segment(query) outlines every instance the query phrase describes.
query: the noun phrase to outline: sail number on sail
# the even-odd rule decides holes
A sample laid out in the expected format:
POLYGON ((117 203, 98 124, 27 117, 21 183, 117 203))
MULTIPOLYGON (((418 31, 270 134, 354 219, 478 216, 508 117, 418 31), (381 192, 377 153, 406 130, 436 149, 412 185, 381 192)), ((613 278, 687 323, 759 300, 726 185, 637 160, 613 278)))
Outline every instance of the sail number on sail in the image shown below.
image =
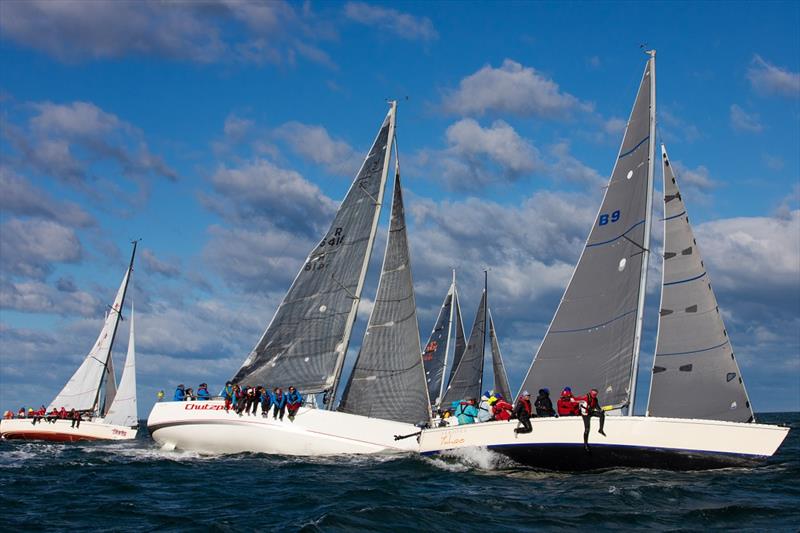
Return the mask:
POLYGON ((607 225, 609 222, 613 223, 617 222, 620 218, 621 214, 620 210, 617 210, 610 214, 610 218, 608 214, 601 214, 599 217, 599 226, 607 225))

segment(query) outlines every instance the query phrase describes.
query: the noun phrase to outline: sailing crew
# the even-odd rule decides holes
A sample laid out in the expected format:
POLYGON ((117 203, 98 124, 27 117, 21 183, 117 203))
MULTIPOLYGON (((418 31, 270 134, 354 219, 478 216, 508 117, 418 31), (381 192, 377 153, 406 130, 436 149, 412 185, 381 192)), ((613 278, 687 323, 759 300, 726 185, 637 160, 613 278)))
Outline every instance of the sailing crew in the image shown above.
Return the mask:
POLYGON ((196 396, 197 396, 197 400, 204 401, 210 400, 211 398, 210 394, 208 390, 208 387, 206 383, 201 383, 198 388, 196 396))
POLYGON ((173 401, 184 401, 186 397, 185 393, 184 386, 183 384, 179 384, 177 387, 173 397, 173 401))
POLYGON ((454 413, 458 421, 458 425, 470 424, 474 423, 479 414, 479 411, 476 406, 476 399, 472 398, 464 401, 458 402, 454 413))
POLYGON ((229 380, 221 391, 219 395, 224 399, 226 413, 230 410, 233 398, 234 393, 233 392, 233 388, 232 384, 229 380))
POLYGON ((165 393, 164 390, 159 390, 157 393, 157 402, 161 402, 164 398, 165 397, 165 393))
POLYGON ((273 419, 277 419, 279 414, 282 422, 285 413, 286 405, 286 396, 280 387, 276 387, 273 392, 273 419))
POLYGON ((13 414, 11 410, 6 410, 4 413, 3 418, 7 420, 8 419, 12 419, 14 415, 13 414))
POLYGON ((185 391, 185 400, 188 401, 194 401, 196 398, 194 392, 192 388, 187 388, 185 391))
POLYGON ((498 395, 498 399, 493 405, 493 412, 494 420, 507 421, 511 419, 512 414, 513 406, 504 399, 502 395, 498 395))
POLYGON ((17 417, 17 418, 24 419, 26 414, 25 408, 23 407, 21 407, 18 412, 17 417))
POLYGON ((574 397, 579 404, 584 426, 584 447, 585 451, 589 452, 588 439, 590 428, 590 421, 591 417, 598 417, 600 421, 598 433, 606 437, 604 430, 605 413, 599 403, 597 389, 592 389, 584 396, 574 397))
POLYGON ((550 417, 555 416, 555 411, 553 408, 552 402, 549 396, 549 389, 545 388, 540 390, 534 404, 536 411, 536 417, 550 417))
POLYGON ((62 406, 58 414, 58 418, 62 419, 66 419, 68 415, 66 410, 64 406, 62 406))
POLYGON ((526 433, 530 433, 532 430, 530 419, 532 413, 532 409, 529 392, 527 390, 522 393, 518 399, 514 410, 514 414, 523 428, 518 427, 514 429, 515 434, 526 433))
POLYGON ((271 406, 273 402, 273 396, 271 391, 267 387, 263 387, 260 399, 262 411, 262 417, 267 418, 269 415, 269 411, 271 406))
POLYGON ((70 417, 72 420, 71 428, 78 428, 80 427, 80 423, 82 420, 82 416, 81 412, 73 408, 70 413, 70 417))
POLYGON ((54 406, 50 413, 48 413, 46 420, 51 423, 55 424, 57 419, 59 418, 59 413, 58 409, 54 406))
POLYGON ((579 413, 579 406, 574 398, 570 387, 564 387, 557 403, 558 416, 577 416, 579 413))
POLYGON ((288 417, 290 421, 294 421, 297 412, 302 404, 303 399, 300 393, 296 390, 294 386, 290 386, 289 391, 286 397, 286 404, 288 412, 288 417))
POLYGON ((489 391, 485 391, 481 398, 481 401, 478 407, 479 412, 477 418, 477 422, 486 422, 491 421, 492 417, 492 408, 490 402, 491 393, 489 391))

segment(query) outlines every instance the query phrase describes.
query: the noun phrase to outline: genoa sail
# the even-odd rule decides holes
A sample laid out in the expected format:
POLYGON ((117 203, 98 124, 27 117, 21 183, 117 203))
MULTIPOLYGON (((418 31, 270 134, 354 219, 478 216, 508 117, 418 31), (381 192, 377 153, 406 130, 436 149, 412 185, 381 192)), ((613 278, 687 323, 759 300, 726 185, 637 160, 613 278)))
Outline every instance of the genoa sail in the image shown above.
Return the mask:
POLYGON ((428 388, 429 396, 433 405, 438 405, 441 398, 444 382, 444 377, 450 340, 451 325, 454 313, 453 300, 455 288, 454 281, 450 287, 442 305, 438 316, 422 354, 428 388))
MULTIPOLYGON (((111 358, 111 353, 131 273, 138 241, 134 241, 131 259, 113 303, 106 316, 104 324, 94 345, 82 363, 64 387, 49 405, 48 410, 64 408, 82 411, 96 411, 107 398, 113 400, 113 396, 116 391, 116 385, 111 358), (106 393, 100 398, 102 391, 106 393)), ((104 405, 107 410, 110 402, 104 405)))
POLYGON ((446 405, 452 402, 469 398, 479 398, 482 384, 484 365, 487 313, 487 291, 484 289, 470 335, 469 340, 451 379, 443 399, 442 403, 446 405))
POLYGON ((498 340, 495 327, 492 316, 491 310, 489 310, 489 332, 492 358, 494 381, 494 391, 501 394, 507 401, 512 401, 511 391, 498 340))
POLYGON ((375 300, 361 348, 340 405, 339 411, 366 416, 416 424, 430 421, 430 403, 420 345, 415 299, 399 169, 395 177, 391 219, 383 264, 375 300))
POLYGON ((129 340, 125 363, 118 389, 104 420, 107 423, 121 426, 134 427, 138 426, 135 359, 134 314, 133 305, 131 306, 129 340))
POLYGON ((650 232, 650 201, 652 194, 652 159, 654 127, 655 86, 654 51, 646 65, 618 155, 599 210, 579 260, 552 321, 521 387, 534 392, 545 387, 556 391, 568 385, 578 392, 597 387, 604 403, 620 407, 629 406, 634 400, 635 374, 644 304, 644 291, 650 232))
POLYGON ((271 387, 294 387, 308 394, 335 390, 347 350, 376 233, 387 176, 394 129, 396 104, 392 103, 390 109, 366 158, 341 204, 329 229, 307 258, 263 335, 235 375, 234 381, 253 384, 264 383, 271 387))
POLYGON ((690 224, 686 206, 665 148, 662 144, 662 163, 664 182, 664 254, 662 288, 656 347, 647 415, 678 418, 694 418, 740 422, 752 422, 754 416, 712 286, 690 224))

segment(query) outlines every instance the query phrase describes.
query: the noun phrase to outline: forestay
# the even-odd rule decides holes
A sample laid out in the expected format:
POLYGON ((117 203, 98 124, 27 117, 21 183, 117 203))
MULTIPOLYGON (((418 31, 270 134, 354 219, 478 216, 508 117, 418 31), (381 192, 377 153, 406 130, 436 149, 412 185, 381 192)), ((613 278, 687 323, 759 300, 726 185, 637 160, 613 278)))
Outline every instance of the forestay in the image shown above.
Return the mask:
POLYGON ((395 178, 391 220, 383 264, 375 300, 361 348, 338 411, 372 417, 410 423, 428 422, 430 418, 430 403, 420 347, 418 325, 399 169, 395 178))
POLYGON ((98 338, 80 366, 64 387, 49 405, 48 410, 61 408, 94 411, 99 408, 101 388, 113 395, 116 390, 116 384, 111 361, 111 353, 132 269, 137 243, 134 242, 130 263, 124 275, 113 303, 106 315, 105 321, 98 338))
POLYGON ((498 340, 492 316, 491 310, 489 310, 489 332, 492 358, 494 381, 494 391, 501 394, 507 401, 512 401, 511 391, 498 340))
POLYGON ((603 403, 619 406, 628 405, 634 364, 638 353, 639 320, 642 315, 644 300, 642 292, 646 273, 646 252, 649 245, 650 198, 652 182, 652 139, 654 124, 651 117, 651 105, 655 105, 651 71, 655 63, 653 58, 646 65, 617 159, 601 205, 579 260, 553 319, 521 388, 533 391, 543 388, 558 390, 567 385, 580 392, 597 387, 603 403))
POLYGON ((688 213, 665 149, 662 145, 662 162, 664 181, 664 255, 661 302, 656 349, 648 408, 648 415, 666 417, 706 419, 745 422, 754 421, 753 413, 723 320, 696 240, 689 222, 688 213))
POLYGON ((447 293, 432 331, 423 351, 423 359, 429 396, 433 404, 438 404, 441 396, 450 338, 451 324, 453 316, 453 306, 454 282, 447 293))
POLYGON ((484 356, 486 335, 487 297, 486 290, 484 289, 472 328, 468 343, 457 366, 443 398, 442 404, 447 406, 450 402, 471 398, 479 398, 482 384, 482 379, 484 368, 484 356))
POLYGON ((265 384, 271 387, 293 386, 306 393, 317 393, 335 388, 347 349, 377 228, 389 165, 390 143, 394 133, 395 107, 393 103, 363 164, 338 210, 329 230, 308 256, 266 330, 233 379, 244 384, 265 384))
POLYGON ((115 397, 104 420, 108 424, 131 427, 138 426, 135 359, 134 316, 133 304, 131 307, 129 340, 126 359, 118 389, 115 397))

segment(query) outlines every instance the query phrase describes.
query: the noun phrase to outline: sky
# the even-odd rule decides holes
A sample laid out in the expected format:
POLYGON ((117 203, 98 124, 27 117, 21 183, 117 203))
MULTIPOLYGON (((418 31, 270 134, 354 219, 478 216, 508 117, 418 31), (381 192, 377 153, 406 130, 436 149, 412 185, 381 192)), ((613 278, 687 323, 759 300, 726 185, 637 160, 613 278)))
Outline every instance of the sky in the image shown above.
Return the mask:
MULTIPOLYGON (((597 211, 646 61, 640 45, 657 49, 657 138, 667 145, 755 412, 800 410, 800 4, 792 2, 590 3, 266 2, 227 0, 112 2, 4 0, 0 12, 0 410, 50 403, 93 345, 128 262, 131 240, 141 238, 130 296, 135 303, 139 417, 147 417, 158 390, 207 381, 215 390, 233 375, 261 335, 307 254, 328 226, 387 111, 387 99, 398 99, 397 135, 404 185, 420 331, 427 336, 456 267, 467 329, 482 291, 482 269, 489 268, 489 299, 513 389, 519 386, 563 293, 597 211)), ((656 330, 661 259, 651 257, 637 404, 644 409, 656 330)), ((359 345, 377 282, 389 209, 384 211, 350 351, 350 366, 359 345)), ((113 350, 120 370, 128 337, 125 321, 113 350)), ((660 224, 654 223, 654 251, 661 245, 660 224)))

